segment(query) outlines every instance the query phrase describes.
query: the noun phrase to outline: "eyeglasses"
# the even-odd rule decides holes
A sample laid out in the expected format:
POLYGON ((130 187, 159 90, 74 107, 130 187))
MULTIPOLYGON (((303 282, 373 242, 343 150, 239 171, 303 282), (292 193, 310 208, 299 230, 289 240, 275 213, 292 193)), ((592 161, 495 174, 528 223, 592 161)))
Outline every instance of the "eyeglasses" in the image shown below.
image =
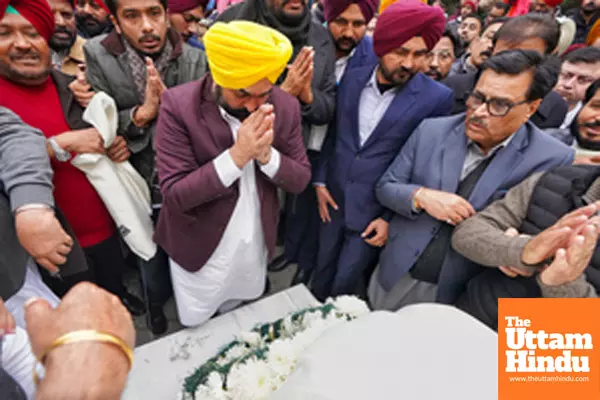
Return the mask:
POLYGON ((476 109, 480 107, 484 104, 486 104, 487 111, 491 116, 500 117, 504 117, 509 113, 511 109, 517 106, 528 102, 528 100, 524 100, 516 103, 503 99, 493 98, 488 99, 482 94, 478 92, 473 92, 469 97, 467 101, 467 107, 471 109, 476 109))

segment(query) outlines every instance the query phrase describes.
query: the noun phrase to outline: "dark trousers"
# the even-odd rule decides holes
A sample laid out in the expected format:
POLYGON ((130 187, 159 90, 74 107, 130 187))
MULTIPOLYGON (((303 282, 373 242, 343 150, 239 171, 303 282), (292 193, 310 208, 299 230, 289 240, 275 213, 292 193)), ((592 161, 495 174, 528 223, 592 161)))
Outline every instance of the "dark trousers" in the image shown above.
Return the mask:
POLYGON ((321 224, 319 247, 316 269, 313 274, 311 286, 312 292, 318 300, 325 301, 329 296, 349 295, 353 294, 365 296, 366 292, 366 286, 370 275, 379 255, 379 249, 366 243, 361 236, 361 232, 357 232, 346 229, 344 218, 337 213, 341 211, 331 211, 332 222, 321 224))
MULTIPOLYGON (((140 276, 145 302, 148 307, 162 307, 169 299, 172 295, 172 285, 169 266, 168 256, 160 246, 157 246, 157 253, 153 258, 147 261, 139 259, 140 269, 140 276)), ((158 218, 160 209, 154 209, 153 219, 156 225, 158 218)))
POLYGON ((115 235, 110 238, 96 245, 84 249, 88 265, 95 275, 95 282, 101 287, 114 294, 119 297, 124 295, 125 289, 123 278, 124 271, 127 268, 122 249, 120 240, 118 235, 115 235))
MULTIPOLYGON (((298 268, 302 270, 309 271, 313 270, 316 263, 318 248, 318 240, 320 220, 318 212, 318 206, 315 189, 311 184, 299 195, 292 195, 288 194, 286 198, 285 217, 284 250, 285 258, 289 261, 298 264, 298 268)), ((311 165, 315 166, 319 153, 309 150, 308 155, 311 165)))

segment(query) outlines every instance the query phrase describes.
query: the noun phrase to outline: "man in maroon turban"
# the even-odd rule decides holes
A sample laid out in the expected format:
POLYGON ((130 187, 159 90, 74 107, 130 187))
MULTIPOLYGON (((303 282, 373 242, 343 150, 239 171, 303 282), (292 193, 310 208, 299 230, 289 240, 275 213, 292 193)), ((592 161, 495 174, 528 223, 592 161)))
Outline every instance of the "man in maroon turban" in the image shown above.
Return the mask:
POLYGON ((388 53, 399 48, 409 41, 416 39, 429 52, 441 37, 443 33, 445 25, 445 18, 443 13, 440 9, 428 6, 414 0, 403 0, 388 7, 381 15, 378 19, 374 34, 374 49, 377 56, 382 57, 388 53))
POLYGON ((374 53, 372 39, 369 37, 365 37, 367 26, 375 14, 377 8, 378 0, 325 0, 324 5, 324 15, 326 19, 328 29, 333 38, 336 49, 336 79, 339 84, 343 75, 346 70, 367 65, 373 65, 377 62, 377 58, 374 53))
POLYGON ((328 135, 320 162, 313 175, 313 183, 316 188, 319 214, 322 222, 319 238, 318 255, 312 283, 313 294, 321 301, 331 296, 366 293, 366 283, 378 258, 380 250, 386 244, 391 211, 380 204, 375 197, 377 183, 409 138, 415 128, 425 119, 448 115, 453 108, 452 90, 420 73, 428 62, 428 55, 443 33, 445 18, 440 10, 412 0, 404 0, 385 9, 375 27, 374 47, 379 59, 378 64, 347 70, 338 88, 336 132, 328 135))
POLYGON ((207 2, 206 0, 168 0, 168 9, 171 25, 183 38, 188 44, 195 45, 197 40, 190 43, 190 39, 194 38, 198 33, 200 23, 204 17, 205 9, 207 2))

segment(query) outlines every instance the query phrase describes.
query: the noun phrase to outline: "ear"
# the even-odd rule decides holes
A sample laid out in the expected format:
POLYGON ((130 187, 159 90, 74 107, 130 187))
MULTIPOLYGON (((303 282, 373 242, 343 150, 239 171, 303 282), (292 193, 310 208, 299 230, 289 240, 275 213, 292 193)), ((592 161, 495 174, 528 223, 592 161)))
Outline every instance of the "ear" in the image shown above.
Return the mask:
POLYGON ((543 99, 538 99, 528 104, 528 108, 527 119, 531 118, 531 117, 537 110, 543 99))
POLYGON ((122 32, 118 24, 118 22, 115 16, 111 14, 110 17, 110 19, 113 25, 115 30, 116 30, 118 34, 122 34, 122 32))

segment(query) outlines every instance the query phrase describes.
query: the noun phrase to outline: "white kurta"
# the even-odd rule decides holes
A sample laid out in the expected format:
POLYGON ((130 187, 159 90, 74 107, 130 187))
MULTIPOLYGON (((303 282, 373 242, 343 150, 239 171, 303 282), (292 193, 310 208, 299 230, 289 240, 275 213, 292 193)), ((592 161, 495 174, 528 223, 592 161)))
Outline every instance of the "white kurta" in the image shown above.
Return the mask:
MULTIPOLYGON (((218 175, 224 185, 228 188, 239 179, 239 198, 219 244, 205 265, 198 272, 189 272, 170 259, 170 267, 174 291, 180 322, 185 326, 196 326, 208 321, 224 303, 234 300, 254 299, 262 295, 265 286, 268 251, 265 243, 260 212, 260 202, 256 184, 255 162, 251 161, 241 169, 237 168, 228 150, 217 157, 213 162, 218 175)), ((271 178, 277 173, 280 163, 280 154, 273 148, 270 163, 260 167, 261 171, 271 178)), ((222 117, 229 125, 235 140, 241 122, 220 108, 222 117)))

